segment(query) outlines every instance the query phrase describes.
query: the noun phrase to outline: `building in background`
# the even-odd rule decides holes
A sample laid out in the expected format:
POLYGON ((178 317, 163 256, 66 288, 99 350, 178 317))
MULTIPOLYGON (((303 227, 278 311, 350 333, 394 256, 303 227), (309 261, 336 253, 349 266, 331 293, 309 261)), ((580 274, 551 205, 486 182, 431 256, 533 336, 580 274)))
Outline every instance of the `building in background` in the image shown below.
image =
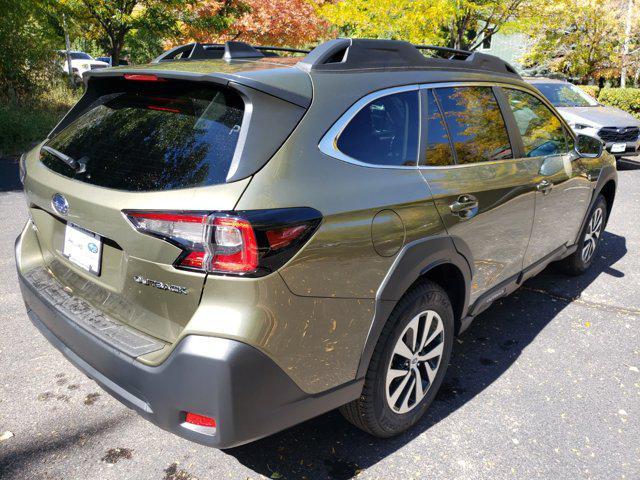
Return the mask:
POLYGON ((533 40, 528 35, 521 33, 511 33, 507 34, 499 32, 485 38, 479 47, 478 51, 496 56, 506 61, 514 67, 518 72, 523 73, 523 68, 520 61, 525 54, 529 51, 533 44, 533 40))

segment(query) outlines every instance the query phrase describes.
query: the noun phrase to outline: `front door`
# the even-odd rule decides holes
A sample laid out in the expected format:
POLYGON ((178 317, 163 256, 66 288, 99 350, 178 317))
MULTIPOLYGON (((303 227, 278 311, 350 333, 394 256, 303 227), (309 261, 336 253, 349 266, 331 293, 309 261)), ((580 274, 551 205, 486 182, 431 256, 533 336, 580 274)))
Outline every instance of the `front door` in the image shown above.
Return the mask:
POLYGON ((592 195, 592 188, 581 160, 572 147, 572 138, 554 112, 539 99, 529 93, 520 90, 504 88, 504 94, 513 114, 521 135, 525 157, 537 163, 535 213, 531 239, 524 258, 524 268, 529 266, 560 248, 574 244, 592 195))
POLYGON ((536 160, 514 159, 512 147, 516 139, 510 138, 492 86, 461 86, 423 90, 423 145, 420 159, 421 173, 430 187, 436 205, 447 231, 452 237, 457 249, 472 263, 473 275, 471 302, 496 285, 517 277, 522 269, 523 258, 529 241, 534 215, 535 187, 538 165, 536 160))

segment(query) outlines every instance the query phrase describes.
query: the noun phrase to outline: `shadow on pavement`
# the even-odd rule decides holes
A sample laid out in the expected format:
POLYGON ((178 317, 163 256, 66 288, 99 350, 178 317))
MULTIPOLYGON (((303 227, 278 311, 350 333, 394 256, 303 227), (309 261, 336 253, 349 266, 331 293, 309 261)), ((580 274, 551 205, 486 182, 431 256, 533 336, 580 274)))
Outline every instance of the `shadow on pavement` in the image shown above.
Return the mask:
POLYGON ((123 422, 131 418, 135 414, 125 409, 117 418, 106 419, 78 428, 67 429, 42 441, 31 441, 25 440, 15 448, 7 446, 0 450, 0 479, 6 480, 13 479, 25 479, 24 472, 26 466, 33 464, 45 462, 58 455, 62 455, 68 451, 72 451, 89 438, 98 437, 107 432, 118 427, 123 422))
POLYGON ((566 277, 554 264, 512 295, 495 303, 491 308, 477 318, 470 328, 456 341, 447 374, 437 398, 420 422, 412 429, 399 437, 383 440, 368 435, 350 425, 336 410, 277 434, 247 445, 224 451, 247 467, 269 478, 292 479, 296 478, 346 480, 390 455, 471 400, 502 375, 516 361, 520 354, 551 321, 600 275, 625 276, 611 267, 627 253, 625 238, 605 231, 598 256, 590 271, 579 277, 566 277), (545 285, 552 285, 554 298, 549 297, 545 285))
POLYGON ((19 179, 18 162, 15 160, 7 158, 0 158, 0 192, 17 191, 22 189, 22 185, 19 179))

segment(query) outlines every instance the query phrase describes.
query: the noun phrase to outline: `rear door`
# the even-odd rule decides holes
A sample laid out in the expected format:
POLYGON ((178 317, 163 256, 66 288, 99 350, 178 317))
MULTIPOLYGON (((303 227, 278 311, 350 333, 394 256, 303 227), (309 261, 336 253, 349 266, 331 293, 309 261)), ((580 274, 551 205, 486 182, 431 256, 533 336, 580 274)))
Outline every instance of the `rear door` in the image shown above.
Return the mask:
MULTIPOLYGON (((173 84, 167 81, 166 86, 153 89, 147 86, 103 95, 86 113, 82 114, 49 140, 41 150, 32 153, 25 188, 44 259, 49 271, 64 287, 114 319, 168 342, 174 341, 199 304, 205 273, 174 267, 184 250, 174 242, 137 232, 123 211, 170 212, 232 210, 250 180, 226 183, 226 179, 237 145, 244 116, 244 104, 240 95, 226 88, 186 82, 173 84)), ((167 230, 167 236, 181 233, 167 230)))
POLYGON ((534 199, 537 162, 524 159, 515 159, 512 146, 517 140, 510 137, 496 97, 496 89, 488 85, 460 85, 462 86, 423 89, 423 123, 426 129, 421 158, 421 171, 433 194, 436 205, 448 232, 452 237, 458 250, 472 262, 473 280, 471 295, 472 302, 493 287, 514 278, 521 272, 523 259, 529 240, 534 214, 534 199))
POLYGON ((537 165, 536 184, 535 216, 531 239, 524 258, 524 268, 528 267, 563 247, 574 244, 590 201, 593 190, 582 161, 573 149, 572 138, 557 115, 540 99, 528 92, 505 87, 503 91, 520 133, 524 159, 537 165))

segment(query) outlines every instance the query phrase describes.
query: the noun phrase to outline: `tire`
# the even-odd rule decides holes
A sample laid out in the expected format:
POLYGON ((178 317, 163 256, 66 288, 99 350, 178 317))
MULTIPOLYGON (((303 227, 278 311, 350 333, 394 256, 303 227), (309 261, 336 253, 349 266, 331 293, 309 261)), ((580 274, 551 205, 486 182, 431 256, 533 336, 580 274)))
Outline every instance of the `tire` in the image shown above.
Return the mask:
POLYGON ((451 303, 444 289, 431 281, 424 281, 408 291, 398 303, 389 318, 374 350, 366 376, 362 393, 359 398, 340 408, 341 413, 350 422, 366 432, 378 437, 387 438, 401 433, 413 426, 423 415, 434 399, 445 375, 452 349, 454 333, 454 318, 451 303), (414 337, 421 339, 422 349, 415 347, 414 337), (416 382, 419 374, 421 379, 420 385, 416 382))
POLYGON ((575 252, 563 260, 561 264, 563 269, 567 274, 575 276, 585 273, 590 267, 594 260, 595 256, 608 216, 608 209, 606 199, 599 194, 594 205, 589 213, 588 219, 579 235, 578 247, 575 252))

